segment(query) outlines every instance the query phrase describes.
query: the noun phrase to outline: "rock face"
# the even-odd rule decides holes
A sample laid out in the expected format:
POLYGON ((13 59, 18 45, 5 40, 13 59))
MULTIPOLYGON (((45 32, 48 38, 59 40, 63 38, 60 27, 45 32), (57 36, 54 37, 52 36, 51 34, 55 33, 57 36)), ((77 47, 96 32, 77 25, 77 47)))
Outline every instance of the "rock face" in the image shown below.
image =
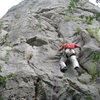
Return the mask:
MULTIPOLYGON (((100 28, 100 21, 94 19, 93 24, 86 24, 85 20, 85 16, 94 15, 99 13, 100 9, 94 6, 86 0, 81 0, 78 5, 71 14, 68 10, 68 7, 70 0, 24 0, 24 1, 10 9, 7 13, 1 20, 3 24, 1 29, 0 38, 0 65, 2 69, 1 76, 6 76, 6 83, 3 87, 0 79, 0 98, 6 100, 100 100, 100 78, 98 74, 95 80, 91 80, 92 75, 90 70, 91 65, 92 61, 92 55, 96 52, 100 53, 100 36, 98 40, 94 37, 91 37, 88 33, 87 28, 100 28), (63 42, 72 42, 80 44, 83 48, 79 54, 79 50, 77 50, 78 60, 81 66, 85 73, 79 78, 72 66, 69 66, 68 70, 64 73, 60 72, 59 60, 61 55, 58 50, 63 42), (79 81, 81 80, 87 81, 85 82, 79 81), (86 75, 90 73, 91 75, 86 75)), ((95 63, 95 67, 100 71, 100 58, 99 61, 95 63)))

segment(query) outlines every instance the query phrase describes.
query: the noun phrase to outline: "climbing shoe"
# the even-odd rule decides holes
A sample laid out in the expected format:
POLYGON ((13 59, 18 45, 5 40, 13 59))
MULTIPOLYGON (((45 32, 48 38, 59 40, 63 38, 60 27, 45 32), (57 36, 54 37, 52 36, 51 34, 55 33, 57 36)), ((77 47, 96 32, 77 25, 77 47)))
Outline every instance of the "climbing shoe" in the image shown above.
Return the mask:
POLYGON ((77 72, 79 77, 82 73, 82 72, 80 68, 78 67, 76 67, 75 69, 77 72))
POLYGON ((64 72, 67 70, 67 67, 62 67, 64 68, 60 68, 61 72, 65 73, 64 72))

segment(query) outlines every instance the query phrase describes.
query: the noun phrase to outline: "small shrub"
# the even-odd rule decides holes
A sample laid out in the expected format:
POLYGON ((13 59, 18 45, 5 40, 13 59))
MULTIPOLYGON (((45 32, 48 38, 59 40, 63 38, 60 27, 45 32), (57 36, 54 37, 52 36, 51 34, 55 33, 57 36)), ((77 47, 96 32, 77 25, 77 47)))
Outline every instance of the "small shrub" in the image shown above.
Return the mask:
POLYGON ((79 17, 75 16, 67 16, 67 14, 64 18, 66 22, 67 21, 68 22, 72 20, 75 21, 79 21, 81 19, 79 17))
POLYGON ((12 73, 8 75, 7 74, 7 78, 12 78, 16 76, 16 75, 12 73))
POLYGON ((92 77, 92 81, 93 80, 95 79, 97 75, 97 71, 95 63, 91 63, 89 68, 89 72, 92 77))
POLYGON ((95 17, 93 16, 87 16, 86 15, 85 20, 87 24, 92 24, 95 17))
MULTIPOLYGON (((6 83, 6 77, 5 76, 1 76, 0 74, 0 86, 1 86, 5 87, 6 83)), ((2 72, 2 67, 0 65, 0 72, 2 72)), ((0 98, 1 98, 1 94, 0 93, 0 98)), ((0 99, 0 100, 1 100, 1 99, 0 99)))
POLYGON ((91 15, 89 16, 85 16, 85 22, 88 24, 92 24, 94 19, 99 20, 100 20, 100 13, 97 14, 92 16, 91 15))
POLYGON ((5 37, 5 45, 8 46, 9 45, 7 40, 8 38, 8 34, 6 34, 5 37))
POLYGON ((82 20, 77 16, 73 16, 73 20, 76 21, 82 20))
POLYGON ((94 63, 99 61, 100 59, 100 52, 94 52, 94 54, 92 56, 92 62, 94 62, 94 63))
POLYGON ((77 27, 76 32, 77 33, 79 34, 81 32, 81 28, 79 27, 77 27))
POLYGON ((41 32, 44 30, 40 27, 39 29, 38 27, 38 31, 41 32))
POLYGON ((87 31, 90 36, 93 37, 93 32, 91 28, 88 28, 87 31))
POLYGON ((41 86, 43 82, 41 79, 39 83, 41 86))
POLYGON ((95 78, 100 77, 100 71, 98 69, 97 71, 96 65, 97 63, 100 59, 100 52, 94 52, 94 54, 92 56, 92 63, 91 63, 89 68, 89 72, 92 77, 92 80, 97 79, 95 78))
POLYGON ((99 13, 95 15, 96 20, 100 20, 100 13, 99 13))
POLYGON ((4 88, 6 84, 6 77, 4 76, 0 76, 0 86, 1 84, 4 88))
POLYGON ((68 22, 72 20, 71 16, 65 16, 64 19, 68 22))
POLYGON ((78 4, 79 0, 71 0, 68 7, 69 12, 73 12, 72 11, 76 6, 78 4))
POLYGON ((91 96, 89 95, 88 95, 84 98, 87 100, 93 100, 91 96))
POLYGON ((0 100, 4 100, 1 92, 0 93, 0 100))
POLYGON ((90 36, 96 39, 97 42, 100 42, 98 34, 99 30, 99 28, 88 28, 87 31, 90 36))
POLYGON ((95 36, 96 41, 100 42, 98 34, 99 30, 99 28, 94 28, 95 33, 94 38, 95 36))
POLYGON ((96 64, 100 59, 100 52, 94 52, 94 54, 92 56, 92 63, 90 64, 89 71, 92 77, 92 80, 96 79, 96 77, 100 76, 100 71, 96 69, 96 64))

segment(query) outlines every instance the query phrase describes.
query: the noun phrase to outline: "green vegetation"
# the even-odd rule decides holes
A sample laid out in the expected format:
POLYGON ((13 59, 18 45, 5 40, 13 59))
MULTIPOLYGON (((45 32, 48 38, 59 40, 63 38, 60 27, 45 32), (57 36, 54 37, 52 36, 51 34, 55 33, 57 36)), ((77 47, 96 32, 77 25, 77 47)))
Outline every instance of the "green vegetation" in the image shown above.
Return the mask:
POLYGON ((64 19, 68 22, 72 20, 71 16, 65 16, 64 19))
MULTIPOLYGON (((6 85, 6 79, 9 78, 15 77, 16 76, 12 73, 6 76, 1 76, 0 74, 0 87, 1 85, 4 89, 6 85)), ((0 100, 4 100, 1 92, 0 93, 0 100)), ((2 72, 2 67, 0 65, 0 72, 2 72)))
POLYGON ((7 74, 7 78, 12 78, 16 76, 16 75, 12 73, 8 75, 7 74))
MULTIPOLYGON (((5 76, 1 76, 0 74, 0 85, 4 87, 5 87, 6 81, 6 77, 5 76)), ((2 72, 2 67, 0 65, 0 72, 2 72)), ((1 99, 0 98, 0 100, 1 100, 1 99)))
POLYGON ((98 62, 100 59, 100 52, 94 52, 94 54, 92 56, 92 62, 98 62))
POLYGON ((1 93, 0 91, 0 100, 4 100, 1 93))
POLYGON ((94 80, 98 77, 100 77, 100 71, 96 69, 96 63, 91 63, 90 67, 89 68, 89 72, 92 77, 92 80, 94 80))
POLYGON ((38 31, 41 32, 44 30, 40 27, 39 29, 38 27, 38 31))
POLYGON ((94 32, 93 31, 91 28, 87 28, 87 31, 90 36, 93 37, 94 32))
POLYGON ((92 24, 94 19, 99 20, 100 20, 100 13, 97 14, 92 16, 91 15, 89 16, 85 16, 85 20, 87 24, 92 24))
POLYGON ((95 15, 96 20, 100 20, 100 13, 99 13, 95 15))
POLYGON ((97 75, 97 71, 95 63, 91 63, 89 68, 89 72, 92 77, 92 81, 93 80, 95 79, 97 75))
POLYGON ((71 16, 67 15, 63 18, 66 19, 64 20, 68 22, 72 20, 75 21, 77 21, 82 20, 80 18, 76 16, 71 16))
POLYGON ((71 21, 72 20, 76 21, 81 20, 81 21, 85 20, 86 24, 93 24, 94 19, 99 20, 100 20, 100 14, 96 14, 96 15, 91 16, 93 15, 85 16, 84 19, 78 18, 80 17, 74 16, 66 15, 64 19, 67 21, 71 21))
POLYGON ((6 34, 5 37, 5 45, 8 46, 9 45, 7 40, 8 38, 8 34, 6 34))
POLYGON ((95 78, 100 77, 100 71, 96 69, 96 64, 99 60, 100 62, 100 52, 95 52, 92 56, 92 63, 90 65, 89 70, 91 77, 92 75, 92 80, 97 79, 95 78))
POLYGON ((80 0, 71 0, 68 7, 69 12, 72 12, 73 10, 77 5, 79 1, 80 0))
POLYGON ((4 88, 6 84, 6 77, 4 76, 0 76, 0 86, 1 84, 4 88))
POLYGON ((92 24, 95 17, 93 16, 87 16, 86 15, 85 20, 87 24, 92 24))
MULTIPOLYGON (((10 73, 10 74, 6 76, 1 76, 0 74, 0 86, 1 86, 5 87, 6 83, 6 79, 9 78, 14 78, 16 75, 12 73, 10 73)), ((0 65, 0 72, 2 72, 2 67, 0 65)), ((1 98, 1 95, 0 97, 1 98)), ((1 100, 2 99, 0 99, 0 100, 1 100)))
POLYGON ((78 26, 76 30, 76 32, 78 35, 81 31, 81 28, 78 26))
POLYGON ((88 95, 84 98, 87 100, 93 100, 91 96, 89 95, 88 95))
POLYGON ((99 28, 87 28, 87 31, 90 36, 96 39, 97 42, 100 42, 98 34, 99 30, 99 28))
POLYGON ((43 81, 41 80, 40 80, 39 83, 41 86, 43 81))

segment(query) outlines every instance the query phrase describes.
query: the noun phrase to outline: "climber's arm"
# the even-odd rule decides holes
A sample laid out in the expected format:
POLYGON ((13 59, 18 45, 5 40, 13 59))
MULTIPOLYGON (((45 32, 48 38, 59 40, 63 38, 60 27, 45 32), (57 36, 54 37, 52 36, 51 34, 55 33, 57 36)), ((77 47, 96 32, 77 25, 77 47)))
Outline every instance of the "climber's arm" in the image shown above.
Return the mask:
POLYGON ((58 51, 60 51, 64 49, 64 44, 63 44, 58 51))
POLYGON ((63 46, 61 46, 59 50, 57 51, 59 51, 63 50, 63 46))
POLYGON ((79 48, 81 51, 81 46, 77 45, 76 44, 76 48, 79 48))

